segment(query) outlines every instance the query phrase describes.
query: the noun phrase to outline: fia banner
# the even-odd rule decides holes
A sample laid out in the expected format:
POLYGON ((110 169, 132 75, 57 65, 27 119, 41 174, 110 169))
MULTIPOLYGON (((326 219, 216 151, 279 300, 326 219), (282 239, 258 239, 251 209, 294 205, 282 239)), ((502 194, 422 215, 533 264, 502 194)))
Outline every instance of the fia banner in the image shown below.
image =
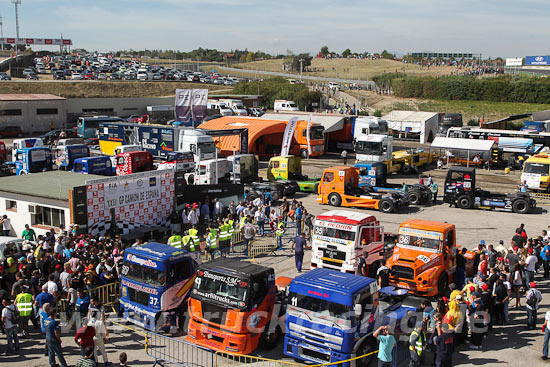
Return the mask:
POLYGON ((159 199, 161 198, 160 177, 156 176, 145 178, 141 178, 122 180, 118 182, 113 182, 105 184, 104 189, 104 200, 105 210, 131 204, 138 204, 146 201, 159 199))
POLYGON ((175 117, 176 121, 187 122, 191 121, 192 90, 188 89, 176 89, 175 108, 175 117))
POLYGON ((308 151, 308 155, 311 155, 312 153, 312 151, 310 141, 310 132, 312 116, 310 113, 307 128, 307 141, 308 151))
POLYGON ((282 143, 281 152, 280 156, 285 156, 289 154, 290 145, 291 145, 294 133, 299 117, 294 117, 289 120, 285 129, 283 138, 282 143))
POLYGON ((193 121, 200 123, 202 123, 206 116, 207 109, 208 93, 208 89, 193 89, 192 92, 192 107, 191 105, 192 111, 193 121))

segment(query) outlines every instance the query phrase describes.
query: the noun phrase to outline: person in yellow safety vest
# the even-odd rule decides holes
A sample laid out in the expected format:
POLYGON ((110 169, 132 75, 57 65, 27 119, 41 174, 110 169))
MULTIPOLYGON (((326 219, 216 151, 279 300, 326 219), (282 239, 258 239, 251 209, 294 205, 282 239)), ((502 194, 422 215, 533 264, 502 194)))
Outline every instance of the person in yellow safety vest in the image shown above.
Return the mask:
POLYGON ((195 246, 198 246, 198 249, 200 249, 200 242, 198 234, 198 230, 196 225, 194 225, 192 229, 189 230, 189 235, 191 239, 195 246))
POLYGON ((207 229, 207 237, 206 241, 207 245, 207 251, 211 253, 217 250, 218 249, 217 238, 218 237, 217 233, 217 229, 216 229, 210 225, 207 229))
POLYGON ((29 287, 23 284, 22 292, 17 295, 14 303, 19 311, 20 317, 20 321, 21 321, 20 325, 22 332, 22 337, 25 338, 28 334, 28 322, 30 318, 32 310, 33 298, 29 291, 29 287))
POLYGON ((239 222, 239 231, 242 232, 246 223, 247 223, 246 220, 247 222, 247 218, 248 217, 245 216, 241 217, 241 218, 239 222))
POLYGON ((221 223, 219 226, 219 239, 220 249, 224 249, 228 247, 229 245, 230 236, 229 231, 229 226, 225 223, 221 223))
POLYGON ((424 325, 422 321, 418 321, 417 326, 413 330, 410 335, 409 341, 410 359, 409 367, 416 367, 424 365, 424 352, 426 344, 426 336, 424 332, 424 325))
POLYGON ((234 224, 234 222, 232 214, 228 214, 227 219, 226 217, 226 222, 228 225, 230 237, 230 244, 231 244, 233 239, 233 235, 235 231, 234 224))
POLYGON ((180 248, 181 250, 182 246, 182 236, 176 233, 174 233, 168 240, 168 245, 172 246, 173 247, 180 248))
POLYGON ((184 249, 190 252, 195 252, 199 250, 199 246, 196 246, 194 242, 189 234, 189 231, 185 231, 185 235, 182 238, 182 244, 184 249))
POLYGON ((280 216, 278 220, 279 222, 276 229, 277 245, 279 250, 283 248, 282 243, 282 238, 285 232, 285 227, 284 222, 280 216))

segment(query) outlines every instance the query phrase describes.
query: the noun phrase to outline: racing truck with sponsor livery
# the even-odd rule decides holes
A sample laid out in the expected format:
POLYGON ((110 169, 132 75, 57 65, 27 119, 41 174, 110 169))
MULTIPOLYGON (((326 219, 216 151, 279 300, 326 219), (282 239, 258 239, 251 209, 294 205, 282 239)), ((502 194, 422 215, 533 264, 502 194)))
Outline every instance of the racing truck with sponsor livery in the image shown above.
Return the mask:
POLYGON ((384 262, 385 249, 383 228, 374 216, 345 210, 332 210, 317 216, 313 227, 311 268, 326 268, 348 273, 355 274, 357 270, 357 259, 363 255, 365 251, 370 255, 366 258, 368 274, 375 279, 377 270, 384 262))
POLYGON ((159 330, 160 325, 165 324, 171 310, 182 317, 187 305, 185 301, 193 285, 198 264, 189 252, 172 247, 165 244, 150 242, 144 245, 131 247, 125 250, 123 263, 120 276, 121 286, 120 306, 123 312, 123 317, 128 321, 152 331, 159 330))

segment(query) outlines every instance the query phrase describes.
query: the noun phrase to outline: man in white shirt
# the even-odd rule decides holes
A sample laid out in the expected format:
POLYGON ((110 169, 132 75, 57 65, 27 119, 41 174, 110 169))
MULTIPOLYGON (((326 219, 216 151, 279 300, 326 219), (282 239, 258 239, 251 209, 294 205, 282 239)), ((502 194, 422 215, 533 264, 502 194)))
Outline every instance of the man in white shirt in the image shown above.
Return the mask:
POLYGON ((196 207, 194 203, 192 210, 189 211, 188 219, 191 224, 191 226, 195 226, 198 222, 199 217, 197 216, 196 207))
POLYGON ((221 219, 221 218, 223 214, 223 210, 224 206, 223 205, 219 200, 218 198, 215 198, 215 204, 214 211, 215 217, 221 219))
POLYGON ((550 339, 550 311, 547 311, 545 315, 544 337, 542 356, 543 361, 548 359, 548 346, 550 339))
POLYGON ((527 324, 527 329, 535 330, 536 328, 537 310, 538 312, 540 302, 542 301, 542 295, 540 291, 536 287, 536 283, 532 281, 529 285, 530 288, 526 295, 527 324))
POLYGON ((263 201, 261 197, 257 197, 259 198, 254 199, 252 203, 255 207, 259 208, 262 204, 263 206, 263 201))
POLYGON ((527 286, 529 287, 529 283, 534 281, 534 278, 536 269, 536 265, 538 261, 538 257, 534 255, 534 251, 533 248, 529 248, 528 251, 528 255, 525 261, 525 278, 527 286))
POLYGON ((2 215, 4 216, 0 219, 0 223, 2 224, 3 235, 5 236, 9 236, 10 234, 11 226, 10 219, 6 216, 8 215, 2 215))
POLYGON ((6 334, 7 340, 7 350, 6 355, 14 353, 19 350, 18 325, 14 324, 13 322, 16 310, 16 307, 12 303, 9 298, 4 298, 2 301, 3 308, 1 316, 1 319, 4 324, 4 329, 6 334))

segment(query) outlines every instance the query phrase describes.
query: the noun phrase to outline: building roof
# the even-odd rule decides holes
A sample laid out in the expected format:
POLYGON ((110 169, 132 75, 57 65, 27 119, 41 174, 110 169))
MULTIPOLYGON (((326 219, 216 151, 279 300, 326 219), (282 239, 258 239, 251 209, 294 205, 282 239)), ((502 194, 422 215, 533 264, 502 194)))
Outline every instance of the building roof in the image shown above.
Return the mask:
POLYGON ((438 115, 438 113, 432 112, 428 112, 406 111, 400 111, 396 110, 389 113, 383 116, 382 119, 389 121, 398 121, 419 122, 423 122, 431 119, 434 115, 438 115))
MULTIPOLYGON (((325 133, 329 133, 335 131, 341 130, 344 125, 344 121, 347 115, 331 114, 321 114, 317 113, 312 115, 312 122, 320 125, 324 127, 325 133)), ((306 112, 298 111, 282 113, 268 113, 264 114, 261 118, 274 120, 282 120, 287 121, 293 117, 298 116, 302 117, 302 120, 308 121, 310 113, 306 112)))
POLYGON ((468 139, 464 138, 458 138, 436 137, 432 143, 430 148, 447 149, 452 149, 468 151, 474 151, 489 152, 492 148, 495 143, 495 140, 468 139))
MULTIPOLYGON (((286 122, 274 120, 268 120, 259 118, 247 117, 227 116, 207 121, 201 124, 198 128, 208 130, 216 130, 242 128, 248 128, 248 147, 249 152, 253 152, 253 148, 257 139, 266 134, 283 134, 286 127, 286 122)), ((220 140, 220 146, 222 151, 233 151, 233 149, 240 151, 240 137, 236 135, 213 139, 220 140)))
POLYGON ((45 198, 65 201, 69 201, 69 191, 75 187, 81 186, 85 186, 85 181, 95 179, 104 178, 104 176, 76 173, 56 170, 19 176, 10 176, 0 178, 0 192, 19 194, 41 198, 45 198))
MULTIPOLYGON (((364 222, 373 222, 377 220, 373 215, 351 211, 345 210, 332 210, 319 215, 316 218, 317 221, 327 221, 350 225, 355 225, 360 224, 364 222)), ((346 229, 345 227, 340 229, 346 229)))
POLYGON ((126 249, 125 253, 137 255, 157 260, 162 261, 175 257, 183 257, 189 255, 188 251, 184 250, 161 243, 153 242, 149 242, 141 246, 136 246, 126 249))
POLYGON ((66 100, 66 98, 58 96, 51 94, 0 94, 0 101, 20 101, 43 100, 66 100))

